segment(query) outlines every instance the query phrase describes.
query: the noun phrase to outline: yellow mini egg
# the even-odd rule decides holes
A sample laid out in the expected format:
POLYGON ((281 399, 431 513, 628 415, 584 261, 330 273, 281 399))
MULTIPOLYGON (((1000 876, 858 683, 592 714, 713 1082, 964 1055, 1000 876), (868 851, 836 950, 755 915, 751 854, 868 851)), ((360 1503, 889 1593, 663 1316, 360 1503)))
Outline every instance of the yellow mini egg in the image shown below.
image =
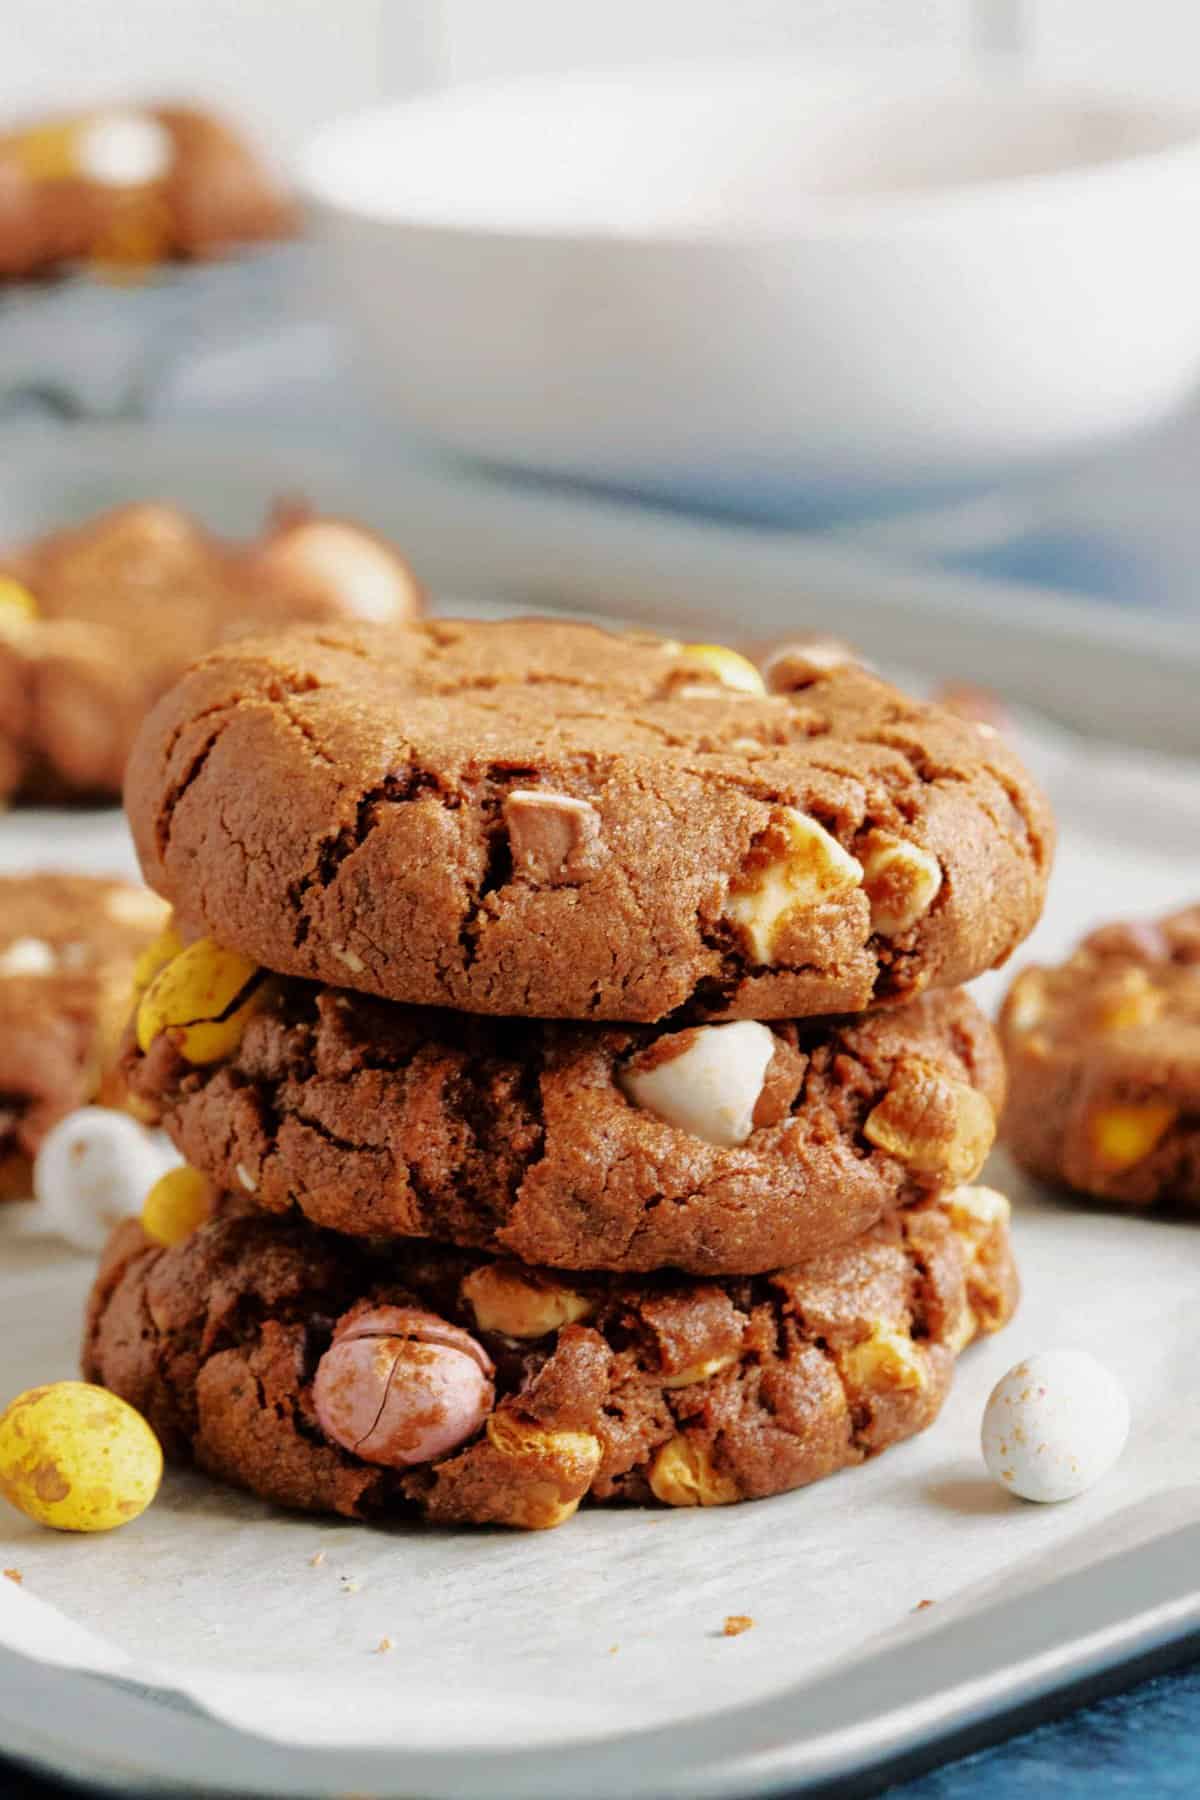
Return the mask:
POLYGON ((250 1020, 266 1003, 269 989, 259 980, 260 970, 253 961, 206 938, 192 943, 161 967, 140 1000, 136 1017, 136 1033, 139 1049, 145 1054, 161 1032, 172 1031, 181 1056, 195 1065, 218 1061, 236 1052, 250 1020))
POLYGON ((0 1416, 0 1495, 36 1522, 64 1531, 92 1532, 112 1530, 139 1516, 154 1499, 162 1479, 163 1461, 159 1443, 149 1425, 129 1404, 102 1388, 75 1380, 30 1389, 16 1398, 0 1416))
POLYGON ((11 576, 0 574, 0 613, 11 612, 26 620, 36 617, 38 610, 36 599, 26 587, 11 576))
POLYGON ((146 1235, 161 1245, 170 1246, 182 1241, 207 1220, 211 1211, 211 1194, 208 1180, 198 1171, 185 1165, 170 1170, 156 1181, 147 1194, 142 1207, 141 1222, 146 1235))
POLYGON ((184 946, 171 919, 164 927, 157 937, 141 952, 134 965, 133 986, 135 999, 140 997, 152 983, 162 969, 182 953, 184 946))

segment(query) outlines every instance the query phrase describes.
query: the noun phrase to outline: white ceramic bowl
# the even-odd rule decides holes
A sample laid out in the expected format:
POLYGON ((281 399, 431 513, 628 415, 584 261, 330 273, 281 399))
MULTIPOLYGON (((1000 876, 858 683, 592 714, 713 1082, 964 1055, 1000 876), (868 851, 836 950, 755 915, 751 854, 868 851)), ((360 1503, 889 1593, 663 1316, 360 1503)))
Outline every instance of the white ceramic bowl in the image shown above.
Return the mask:
POLYGON ((327 127, 308 148, 301 173, 325 248, 320 262, 342 313, 359 328, 375 385, 392 393, 398 424, 445 447, 502 463, 757 510, 893 487, 929 490, 1085 448, 1166 413, 1200 374, 1200 113, 1072 91, 916 78, 906 71, 770 65, 629 72, 461 88, 356 115, 327 127))

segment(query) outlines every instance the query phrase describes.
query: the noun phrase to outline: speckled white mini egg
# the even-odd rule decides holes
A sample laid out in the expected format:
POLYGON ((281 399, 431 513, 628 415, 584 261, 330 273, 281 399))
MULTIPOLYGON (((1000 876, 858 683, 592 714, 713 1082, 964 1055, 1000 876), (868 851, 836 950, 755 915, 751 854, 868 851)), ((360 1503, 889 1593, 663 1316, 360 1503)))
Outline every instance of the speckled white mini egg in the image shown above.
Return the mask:
POLYGON ((1037 1354, 1013 1366, 992 1391, 983 1416, 981 1439, 983 1456, 991 1476, 1008 1491, 1034 1502, 1059 1502, 1081 1495, 1115 1466, 1126 1443, 1130 1421, 1129 1400, 1117 1379, 1091 1354, 1077 1350, 1054 1350, 1037 1354))
POLYGON ((66 1116, 53 1127, 42 1142, 34 1162, 33 1185, 38 1207, 36 1227, 90 1253, 101 1249, 114 1226, 124 1218, 139 1214, 146 1193, 166 1170, 178 1164, 179 1156, 163 1135, 149 1132, 129 1115, 100 1107, 85 1107, 66 1116))

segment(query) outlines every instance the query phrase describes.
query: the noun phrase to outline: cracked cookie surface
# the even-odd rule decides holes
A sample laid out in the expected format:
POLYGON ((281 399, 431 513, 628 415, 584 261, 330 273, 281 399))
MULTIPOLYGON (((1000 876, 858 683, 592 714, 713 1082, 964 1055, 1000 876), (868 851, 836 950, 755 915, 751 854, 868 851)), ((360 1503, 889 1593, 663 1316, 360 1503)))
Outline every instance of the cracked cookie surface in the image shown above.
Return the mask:
POLYGON ((145 713, 191 662, 221 641, 249 630, 358 617, 407 618, 419 610, 418 584, 397 553, 372 533, 340 520, 313 516, 301 507, 279 508, 260 538, 243 544, 223 543, 177 507, 140 503, 121 508, 0 557, 0 799, 96 800, 118 796, 132 740, 145 713))
POLYGON ((1157 922, 1118 923, 1095 929, 1062 966, 1026 968, 1013 983, 1001 1012, 1000 1028, 1012 1084, 1004 1124, 1004 1137, 1016 1160, 1038 1178, 1099 1198, 1131 1206, 1200 1210, 1200 908, 1198 904, 1157 922))
POLYGON ((134 962, 164 926, 168 911, 154 894, 132 885, 90 877, 50 873, 0 877, 0 1198, 29 1195, 31 1160, 47 1131, 59 1118, 112 1089, 112 1067, 126 1019, 134 962))
POLYGON ((889 1209, 975 1177, 990 1147, 1003 1094, 1003 1066, 991 1027, 965 992, 935 993, 859 1020, 720 1024, 669 1030, 489 1018, 415 1008, 293 980, 274 981, 230 1054, 202 1066, 190 1061, 177 1031, 160 1031, 144 1053, 128 1040, 123 1066, 133 1094, 165 1125, 189 1163, 270 1213, 301 1213, 320 1226, 361 1237, 424 1236, 567 1268, 644 1270, 672 1265, 696 1273, 756 1272, 790 1263, 859 1234, 889 1209), (731 1131, 721 1108, 733 1092, 740 1117, 731 1131), (704 1056, 733 1052, 717 1065, 715 1090, 704 1056))
POLYGON ((999 1329, 1013 1312, 1017 1291, 1003 1198, 985 1189, 965 1189, 888 1218, 849 1245, 796 1268, 751 1279, 698 1282, 675 1276, 578 1276, 567 1289, 553 1274, 423 1245, 374 1250, 301 1225, 266 1221, 227 1201, 213 1220, 171 1250, 150 1244, 136 1221, 122 1225, 110 1243, 91 1297, 83 1353, 84 1375, 126 1398, 150 1421, 168 1455, 288 1507, 376 1520, 417 1513, 435 1522, 551 1527, 567 1519, 581 1501, 708 1505, 767 1497, 858 1463, 932 1424, 948 1391, 956 1355, 978 1333, 999 1329), (472 1416, 455 1448, 414 1467, 411 1443, 390 1466, 395 1445, 353 1453, 329 1434, 321 1387, 335 1344, 414 1319, 434 1346, 469 1342, 491 1381, 482 1419, 472 1416))
POLYGON ((766 694, 755 671, 728 652, 544 620, 492 624, 437 621, 405 631, 324 630, 223 648, 186 674, 145 724, 131 762, 125 797, 146 879, 175 905, 185 936, 210 935, 273 969, 413 1003, 508 1015, 651 1022, 688 1008, 688 1017, 796 1018, 901 1002, 928 985, 952 986, 1004 960, 1039 916, 1053 844, 1046 804, 1008 747, 851 666, 815 671, 788 694, 766 694))

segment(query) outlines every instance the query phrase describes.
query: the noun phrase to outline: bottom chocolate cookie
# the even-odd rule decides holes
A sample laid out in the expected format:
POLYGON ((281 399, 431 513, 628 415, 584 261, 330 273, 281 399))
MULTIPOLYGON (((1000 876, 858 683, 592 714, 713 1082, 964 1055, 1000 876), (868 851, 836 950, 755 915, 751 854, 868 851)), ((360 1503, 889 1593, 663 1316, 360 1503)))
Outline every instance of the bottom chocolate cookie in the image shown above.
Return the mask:
POLYGON ((767 1497, 856 1464, 932 1424, 946 1398, 956 1356, 974 1336, 1003 1326, 1017 1302, 1005 1199, 976 1187, 893 1214, 849 1245, 793 1269, 753 1278, 701 1281, 675 1276, 560 1275, 415 1242, 377 1251, 301 1224, 270 1222, 226 1200, 208 1223, 170 1249, 151 1242, 136 1221, 121 1226, 109 1244, 90 1301, 83 1356, 84 1375, 128 1399, 153 1425, 167 1454, 285 1506, 370 1520, 417 1514, 437 1522, 549 1527, 568 1519, 582 1501, 711 1505, 767 1497))

